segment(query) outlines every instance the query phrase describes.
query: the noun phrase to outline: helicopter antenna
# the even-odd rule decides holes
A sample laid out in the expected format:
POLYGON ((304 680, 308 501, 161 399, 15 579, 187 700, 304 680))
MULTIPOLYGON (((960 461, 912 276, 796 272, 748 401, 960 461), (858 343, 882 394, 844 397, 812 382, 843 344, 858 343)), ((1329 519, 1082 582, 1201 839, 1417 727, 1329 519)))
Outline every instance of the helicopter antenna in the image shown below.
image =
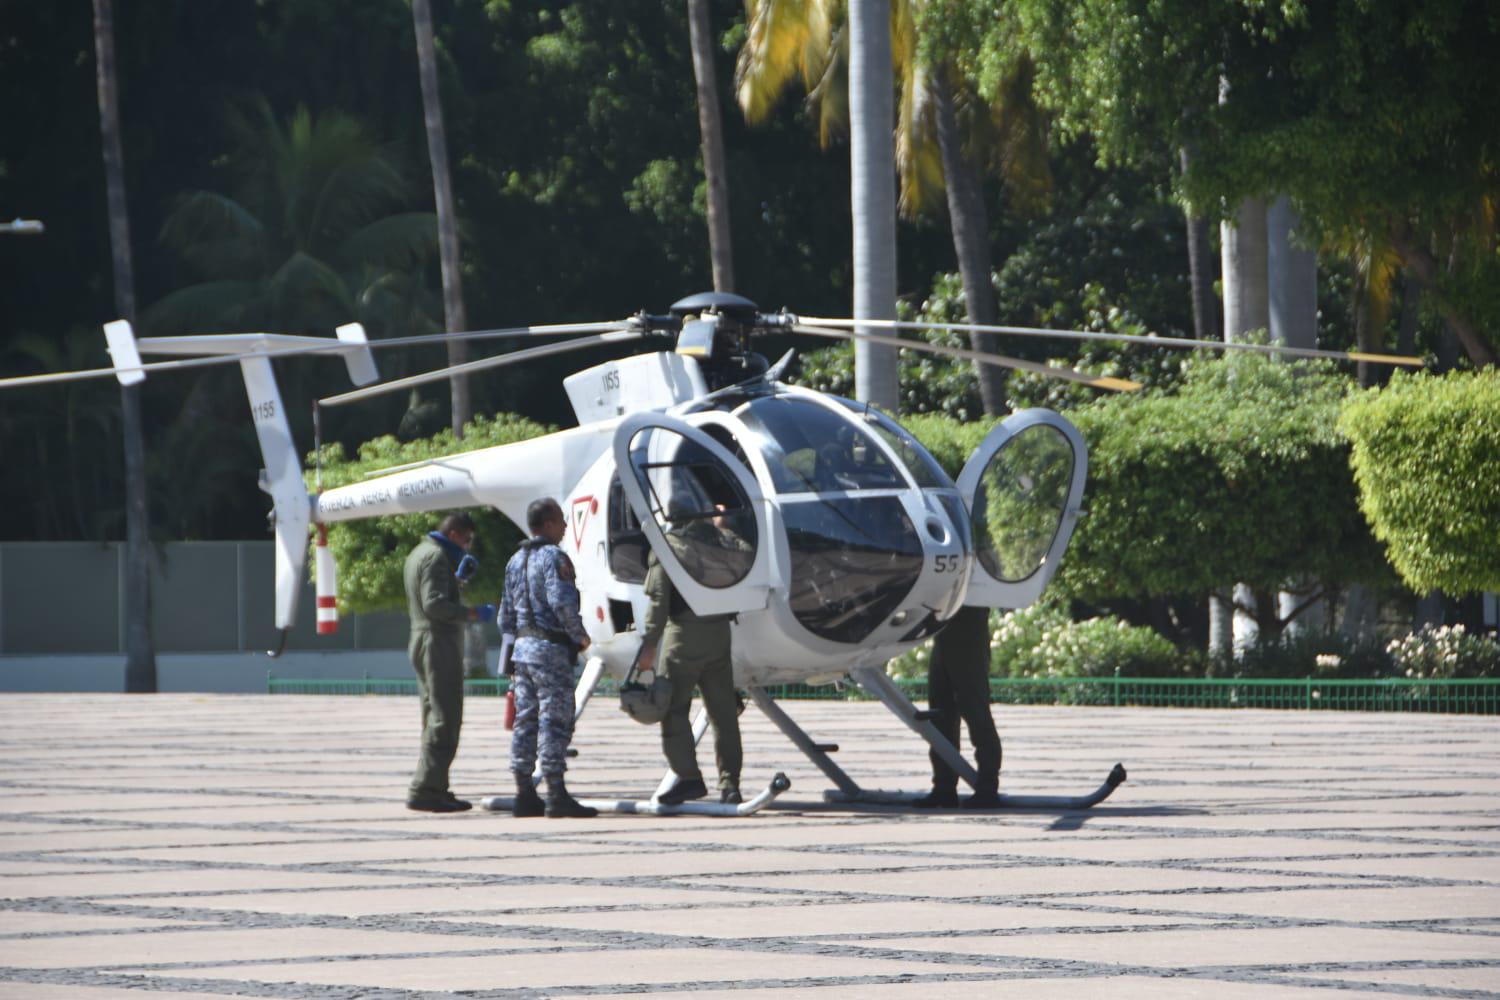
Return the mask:
MULTIPOLYGON (((898 337, 859 333, 849 330, 832 330, 799 322, 791 325, 791 332, 841 340, 860 340, 1026 371, 1113 391, 1134 391, 1142 388, 1142 384, 1128 379, 1090 375, 1067 367, 1056 367, 997 354, 903 339, 898 337)), ((860 320, 862 326, 866 320, 860 320)))
MULTIPOLYGON (((914 330, 929 329, 1022 336, 1034 336, 1087 341, 1100 341, 1143 344, 1147 346, 1205 350, 1235 351, 1417 367, 1424 367, 1425 361, 1419 357, 1352 351, 1334 351, 1237 342, 1021 327, 991 325, 859 319, 856 323, 862 327, 875 327, 896 330, 914 330)), ((806 317, 798 317, 802 323, 831 327, 854 327, 856 320, 806 317)), ((921 348, 908 342, 902 342, 902 346, 921 348)))

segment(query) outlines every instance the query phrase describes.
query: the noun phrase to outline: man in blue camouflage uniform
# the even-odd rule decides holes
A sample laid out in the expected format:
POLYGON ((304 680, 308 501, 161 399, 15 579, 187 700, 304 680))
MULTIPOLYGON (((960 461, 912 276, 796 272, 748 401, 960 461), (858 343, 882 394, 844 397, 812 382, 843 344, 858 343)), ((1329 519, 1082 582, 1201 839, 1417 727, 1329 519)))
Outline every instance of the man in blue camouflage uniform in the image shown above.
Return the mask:
POLYGON ((574 800, 565 787, 566 754, 574 723, 573 672, 577 656, 591 644, 581 621, 574 566, 558 545, 566 533, 566 521, 558 503, 550 497, 532 502, 527 511, 528 530, 533 535, 509 561, 506 571, 499 630, 513 639, 511 658, 516 706, 510 761, 518 789, 512 812, 516 817, 585 818, 597 815, 597 811, 574 800), (538 794, 531 778, 539 752, 548 792, 545 804, 538 794))

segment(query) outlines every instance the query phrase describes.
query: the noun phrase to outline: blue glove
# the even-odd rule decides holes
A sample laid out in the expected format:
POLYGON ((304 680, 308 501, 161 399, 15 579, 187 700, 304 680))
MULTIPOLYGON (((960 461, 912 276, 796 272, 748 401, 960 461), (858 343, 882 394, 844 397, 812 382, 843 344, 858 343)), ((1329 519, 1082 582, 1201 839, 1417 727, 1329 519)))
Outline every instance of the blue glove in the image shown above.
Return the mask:
POLYGON ((455 577, 462 583, 466 583, 474 577, 478 569, 478 561, 473 555, 465 554, 461 559, 455 571, 455 577))
POLYGON ((495 620, 497 609, 495 604, 483 604, 477 606, 475 609, 479 621, 487 623, 495 620))

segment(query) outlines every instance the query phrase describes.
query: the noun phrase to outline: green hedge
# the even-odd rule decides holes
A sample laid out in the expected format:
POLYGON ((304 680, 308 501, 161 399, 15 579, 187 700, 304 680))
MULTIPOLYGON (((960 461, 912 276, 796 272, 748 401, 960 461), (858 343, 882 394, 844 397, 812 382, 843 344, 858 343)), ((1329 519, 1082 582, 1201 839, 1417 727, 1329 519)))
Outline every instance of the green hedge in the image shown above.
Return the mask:
POLYGON ((1360 489, 1360 506, 1400 577, 1417 592, 1439 589, 1455 594, 1500 589, 1500 372, 1490 370, 1442 375, 1398 373, 1386 387, 1361 394, 1346 406, 1338 426, 1353 442, 1353 467, 1360 489))
MULTIPOLYGON (((329 527, 329 544, 337 562, 340 610, 349 614, 405 607, 401 567, 410 549, 424 534, 436 528, 442 512, 423 512, 335 523, 329 527)), ((325 489, 364 479, 366 474, 402 464, 443 457, 470 450, 518 442, 552 432, 556 429, 512 414, 499 414, 493 418, 477 417, 466 428, 462 442, 448 428, 429 438, 402 443, 388 434, 360 445, 358 457, 349 458, 339 444, 325 446, 322 458, 325 489)), ((494 508, 475 507, 468 510, 477 525, 473 552, 481 566, 470 586, 476 594, 499 595, 505 563, 523 537, 517 527, 494 508)))

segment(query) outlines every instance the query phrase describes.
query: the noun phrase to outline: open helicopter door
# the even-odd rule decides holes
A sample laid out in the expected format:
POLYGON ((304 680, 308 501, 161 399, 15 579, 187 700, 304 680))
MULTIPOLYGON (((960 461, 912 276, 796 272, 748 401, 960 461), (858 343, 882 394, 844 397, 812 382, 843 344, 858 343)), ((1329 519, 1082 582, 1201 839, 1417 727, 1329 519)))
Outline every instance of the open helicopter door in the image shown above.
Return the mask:
POLYGON ((970 513, 976 560, 964 602, 969 605, 1012 609, 1027 607, 1037 599, 1058 568, 1077 521, 1087 470, 1087 448, 1077 429, 1057 412, 1039 408, 1017 412, 990 431, 964 466, 957 484, 970 513))
POLYGON ((682 420, 659 413, 640 413, 627 418, 615 431, 613 452, 625 496, 647 539, 677 591, 697 615, 728 614, 765 608, 768 599, 771 549, 765 499, 754 477, 733 454, 706 434, 682 420))

